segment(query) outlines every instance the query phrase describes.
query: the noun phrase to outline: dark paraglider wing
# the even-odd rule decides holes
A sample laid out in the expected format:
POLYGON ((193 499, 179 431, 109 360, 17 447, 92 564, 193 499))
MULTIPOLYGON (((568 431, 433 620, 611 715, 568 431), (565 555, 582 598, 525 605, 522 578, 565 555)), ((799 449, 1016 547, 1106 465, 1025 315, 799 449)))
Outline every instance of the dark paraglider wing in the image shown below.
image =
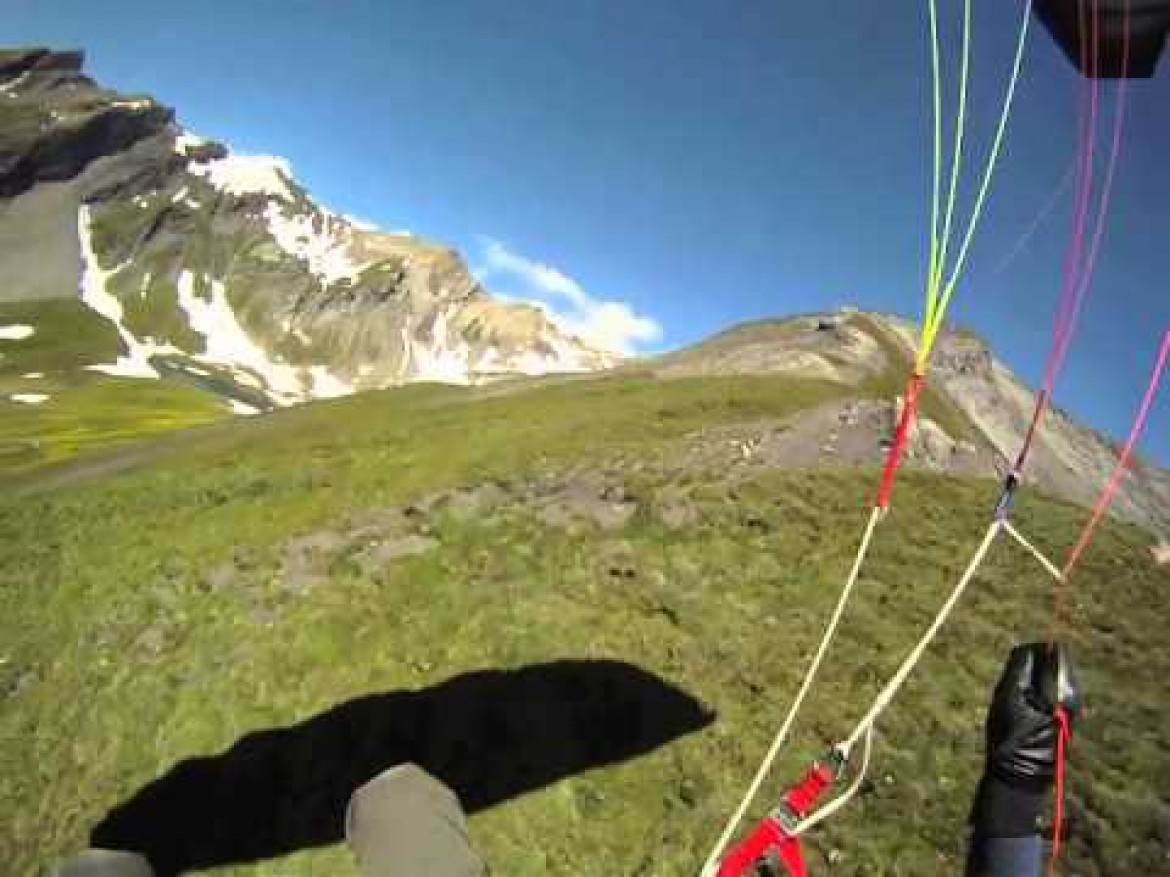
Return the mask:
POLYGON ((1092 78, 1151 78, 1154 73, 1170 32, 1170 0, 1036 0, 1035 9, 1039 18, 1075 66, 1086 76, 1092 78))

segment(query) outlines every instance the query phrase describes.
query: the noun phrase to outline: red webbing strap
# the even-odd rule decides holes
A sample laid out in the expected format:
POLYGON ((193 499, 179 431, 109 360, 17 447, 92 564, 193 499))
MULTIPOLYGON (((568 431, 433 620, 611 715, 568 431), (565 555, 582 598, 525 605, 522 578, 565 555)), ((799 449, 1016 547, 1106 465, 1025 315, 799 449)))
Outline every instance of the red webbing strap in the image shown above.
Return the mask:
POLYGON ((917 411, 920 395, 924 385, 924 375, 913 371, 908 381, 901 413, 896 428, 892 444, 888 452, 875 505, 883 509, 888 509, 897 470, 903 458, 917 411))
POLYGON ((1048 877, 1053 877, 1057 872, 1057 863, 1060 851, 1064 826, 1064 786, 1067 746, 1071 737, 1070 720, 1064 707, 1058 705, 1054 714, 1058 724, 1057 751, 1055 769, 1055 791, 1053 836, 1051 856, 1048 869, 1048 877))
MULTIPOLYGON (((770 855, 785 868, 789 877, 806 877, 807 873, 799 838, 789 833, 777 815, 770 815, 759 823, 752 831, 723 858, 717 872, 717 877, 749 877, 755 873, 757 864, 770 855)), ((820 797, 834 782, 834 772, 826 765, 816 763, 812 767, 801 781, 784 795, 782 810, 787 810, 786 822, 791 816, 801 820, 811 811, 820 797)))
POLYGON ((834 782, 834 776, 832 772, 827 766, 817 763, 809 771, 800 783, 788 791, 784 798, 787 805, 802 820, 812 809, 816 802, 824 792, 834 782))
POLYGON ((756 872, 756 865, 770 854, 785 867, 789 877, 808 877, 798 839, 788 834, 774 817, 768 817, 759 823, 749 836, 732 849, 722 861, 717 872, 717 877, 752 877, 756 872))

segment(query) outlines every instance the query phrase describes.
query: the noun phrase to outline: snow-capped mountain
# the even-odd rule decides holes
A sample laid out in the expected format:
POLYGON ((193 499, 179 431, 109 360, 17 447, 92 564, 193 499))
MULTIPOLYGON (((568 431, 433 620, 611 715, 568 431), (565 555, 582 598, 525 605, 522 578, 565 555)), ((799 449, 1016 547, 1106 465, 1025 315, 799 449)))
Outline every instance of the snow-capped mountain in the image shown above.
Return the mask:
POLYGON ((183 132, 169 110, 148 97, 119 95, 103 89, 82 73, 82 54, 35 49, 0 52, 0 305, 4 306, 6 330, 57 334, 65 326, 84 343, 62 344, 64 368, 121 378, 182 381, 215 394, 241 413, 414 381, 473 383, 516 374, 589 371, 609 367, 621 358, 560 329, 537 307, 496 301, 479 285, 456 253, 411 235, 383 233, 318 206, 279 157, 234 155, 224 145, 183 132))

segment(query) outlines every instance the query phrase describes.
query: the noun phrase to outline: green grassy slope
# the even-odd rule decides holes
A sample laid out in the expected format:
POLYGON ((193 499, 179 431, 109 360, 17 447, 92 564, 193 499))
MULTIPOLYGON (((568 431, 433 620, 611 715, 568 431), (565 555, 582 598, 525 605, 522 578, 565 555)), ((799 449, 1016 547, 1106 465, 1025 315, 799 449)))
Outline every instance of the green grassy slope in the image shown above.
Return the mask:
POLYGON ((177 383, 135 379, 111 378, 100 375, 73 375, 32 379, 0 377, 0 477, 9 477, 47 465, 61 463, 93 450, 106 449, 194 426, 227 419, 231 416, 224 403, 207 393, 177 383), (32 393, 48 395, 48 399, 36 406, 8 400, 9 393, 32 393))
POLYGON ((112 362, 117 358, 121 345, 114 326, 76 299, 0 302, 0 325, 24 324, 33 326, 34 334, 25 339, 0 341, 0 377, 12 377, 29 372, 57 373, 79 369, 86 365, 112 362))
MULTIPOLYGON (((759 758, 796 684, 854 550, 875 475, 845 471, 733 473, 695 469, 673 453, 677 438, 707 426, 784 415, 840 392, 832 385, 775 378, 654 381, 613 377, 505 394, 423 386, 312 405, 168 440, 166 452, 135 472, 0 502, 0 858, 21 876, 84 844, 88 830, 111 808, 183 758, 220 752, 249 731, 295 722, 361 694, 431 685, 460 672, 567 658, 610 658, 632 662, 676 684, 718 712, 714 725, 637 760, 573 777, 473 817, 472 838, 498 874, 515 875, 692 875, 759 758), (346 546, 324 566, 312 587, 289 587, 289 540, 348 527, 350 520, 452 488, 496 480, 512 500, 488 515, 431 512, 426 524, 435 549, 372 569, 346 546), (621 482, 638 511, 621 526, 554 525, 526 498, 525 485, 594 468, 621 482), (696 519, 681 527, 656 512, 668 498, 682 496, 696 519)), ((847 813, 812 838, 817 873, 834 849, 842 856, 831 874, 956 874, 965 812, 981 755, 981 715, 1000 660, 1012 640, 1044 631, 1051 585, 1019 551, 1005 543, 995 548, 985 573, 879 730, 873 785, 847 813)), ((1146 537, 1131 528, 1108 525, 1088 556, 1074 593, 1075 644, 1093 709, 1074 747, 1070 874, 1156 873, 1165 853, 1167 754, 1162 732, 1170 717, 1162 692, 1170 651, 1151 615, 1169 579, 1150 562, 1146 537)), ((982 532, 995 486, 906 474, 835 650, 782 764, 774 792, 855 718, 933 612, 982 532)), ((1074 536, 1083 511, 1027 496, 1018 524, 1054 554, 1074 536)), ((255 875, 352 874, 345 850, 333 846, 223 872, 255 875)))
POLYGON ((172 431, 228 418, 231 413, 220 399, 180 383, 116 378, 84 369, 89 365, 115 362, 122 347, 114 326, 76 299, 0 303, 0 325, 19 324, 32 325, 34 332, 28 339, 0 340, 0 477, 71 459, 81 453, 106 448, 172 431), (12 394, 43 394, 50 398, 35 407, 9 399, 12 394))

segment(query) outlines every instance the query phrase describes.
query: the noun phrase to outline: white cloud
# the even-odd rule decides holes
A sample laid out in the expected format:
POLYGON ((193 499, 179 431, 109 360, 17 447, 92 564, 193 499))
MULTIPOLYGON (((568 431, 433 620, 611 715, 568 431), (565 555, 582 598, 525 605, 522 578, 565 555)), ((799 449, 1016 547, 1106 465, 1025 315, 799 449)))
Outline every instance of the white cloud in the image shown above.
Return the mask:
POLYGON ((626 354, 634 353, 640 345, 661 338, 662 328, 654 318, 637 314, 628 303, 595 299, 573 278, 553 267, 518 254, 499 241, 489 238, 481 238, 481 265, 478 273, 485 284, 490 286, 496 281, 509 284, 508 298, 528 301, 541 307, 563 329, 577 335, 591 345, 605 350, 626 354))

